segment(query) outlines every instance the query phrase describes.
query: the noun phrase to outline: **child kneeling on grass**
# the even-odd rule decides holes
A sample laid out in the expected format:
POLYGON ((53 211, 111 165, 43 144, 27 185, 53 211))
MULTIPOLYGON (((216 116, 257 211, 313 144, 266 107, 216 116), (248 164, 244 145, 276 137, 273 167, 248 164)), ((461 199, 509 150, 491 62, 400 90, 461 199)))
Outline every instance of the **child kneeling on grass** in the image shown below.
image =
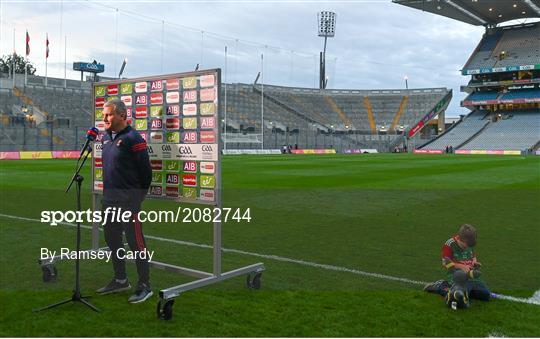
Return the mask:
POLYGON ((480 270, 481 264, 477 260, 474 248, 476 244, 477 232, 475 228, 468 224, 464 224, 460 228, 457 234, 446 241, 442 248, 442 265, 447 271, 447 275, 446 280, 439 280, 424 287, 424 291, 441 295, 446 298, 448 306, 464 308, 468 307, 469 303, 469 298, 478 300, 489 301, 492 295, 485 283, 480 278, 481 273, 480 270))

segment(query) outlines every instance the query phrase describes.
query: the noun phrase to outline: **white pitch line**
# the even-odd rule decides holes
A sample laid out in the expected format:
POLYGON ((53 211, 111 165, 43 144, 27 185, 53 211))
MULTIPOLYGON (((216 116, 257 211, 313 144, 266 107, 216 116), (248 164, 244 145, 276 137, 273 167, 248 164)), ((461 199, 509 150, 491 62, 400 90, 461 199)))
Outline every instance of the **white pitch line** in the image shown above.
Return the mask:
MULTIPOLYGON (((226 253, 233 253, 262 258, 277 261, 290 263, 333 271, 344 272, 367 277, 400 282, 416 285, 426 285, 428 282, 393 276, 377 273, 369 272, 343 267, 333 265, 323 264, 297 259, 290 258, 274 255, 263 254, 235 249, 223 248, 222 246, 222 251, 226 253)), ((145 238, 187 246, 209 249, 214 247, 210 245, 197 243, 149 235, 145 235, 145 238)), ((502 299, 517 302, 538 305, 540 305, 540 290, 537 290, 531 298, 524 298, 509 296, 498 294, 498 299, 502 299)), ((28 218, 0 213, 0 217, 42 223, 39 219, 28 218)), ((58 224, 69 226, 76 227, 76 224, 64 222, 58 222, 58 224)), ((86 225, 81 225, 81 228, 88 229, 92 229, 92 226, 86 225)))

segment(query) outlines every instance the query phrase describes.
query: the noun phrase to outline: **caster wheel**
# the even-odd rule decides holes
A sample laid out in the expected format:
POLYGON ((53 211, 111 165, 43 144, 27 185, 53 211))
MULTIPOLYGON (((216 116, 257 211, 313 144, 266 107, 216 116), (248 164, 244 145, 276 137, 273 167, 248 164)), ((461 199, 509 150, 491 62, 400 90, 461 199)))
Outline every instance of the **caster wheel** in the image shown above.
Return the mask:
POLYGON ((57 270, 55 266, 53 264, 41 266, 42 272, 42 276, 43 282, 47 283, 56 281, 57 279, 57 270))
POLYGON ((160 300, 157 305, 157 317, 162 320, 168 320, 172 319, 174 299, 173 299, 165 301, 166 300, 160 300))
POLYGON ((261 286, 261 279, 262 273, 256 273, 253 275, 254 274, 249 274, 247 277, 246 284, 249 289, 259 290, 261 286))

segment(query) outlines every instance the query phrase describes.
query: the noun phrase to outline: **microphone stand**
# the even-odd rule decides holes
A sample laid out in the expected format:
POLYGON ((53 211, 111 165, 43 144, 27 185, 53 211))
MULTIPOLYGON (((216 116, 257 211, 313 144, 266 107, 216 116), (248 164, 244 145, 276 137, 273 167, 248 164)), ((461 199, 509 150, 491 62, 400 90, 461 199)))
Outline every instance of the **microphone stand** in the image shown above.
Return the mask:
MULTIPOLYGON (((80 260, 79 256, 80 252, 81 232, 81 223, 77 220, 77 228, 76 245, 77 257, 75 261, 75 288, 71 298, 34 310, 34 312, 38 312, 53 308, 70 302, 79 302, 87 306, 96 312, 100 312, 99 309, 87 301, 90 296, 82 296, 80 289, 80 260)), ((83 151, 85 152, 82 163, 79 165, 81 157, 79 157, 76 170, 65 192, 67 194, 75 181, 77 183, 76 187, 77 205, 77 211, 81 211, 81 186, 84 179, 82 175, 79 174, 90 153, 92 152, 92 148, 89 146, 83 151)))

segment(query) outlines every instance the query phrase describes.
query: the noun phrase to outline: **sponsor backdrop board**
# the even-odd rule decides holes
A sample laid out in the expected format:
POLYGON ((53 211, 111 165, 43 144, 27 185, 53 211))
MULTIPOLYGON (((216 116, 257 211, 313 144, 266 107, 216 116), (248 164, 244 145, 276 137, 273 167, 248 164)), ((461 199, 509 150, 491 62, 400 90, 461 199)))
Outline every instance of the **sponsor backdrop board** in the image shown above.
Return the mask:
POLYGON ((113 98, 119 98, 126 104, 128 123, 140 133, 146 141, 152 168, 152 183, 148 193, 148 197, 160 199, 169 199, 193 203, 216 204, 220 179, 220 157, 219 146, 220 142, 219 117, 220 69, 193 72, 141 78, 102 82, 94 84, 94 125, 101 131, 94 146, 93 161, 93 185, 94 193, 101 193, 103 189, 103 177, 101 152, 102 148, 101 142, 105 132, 102 113, 104 103, 113 98))

